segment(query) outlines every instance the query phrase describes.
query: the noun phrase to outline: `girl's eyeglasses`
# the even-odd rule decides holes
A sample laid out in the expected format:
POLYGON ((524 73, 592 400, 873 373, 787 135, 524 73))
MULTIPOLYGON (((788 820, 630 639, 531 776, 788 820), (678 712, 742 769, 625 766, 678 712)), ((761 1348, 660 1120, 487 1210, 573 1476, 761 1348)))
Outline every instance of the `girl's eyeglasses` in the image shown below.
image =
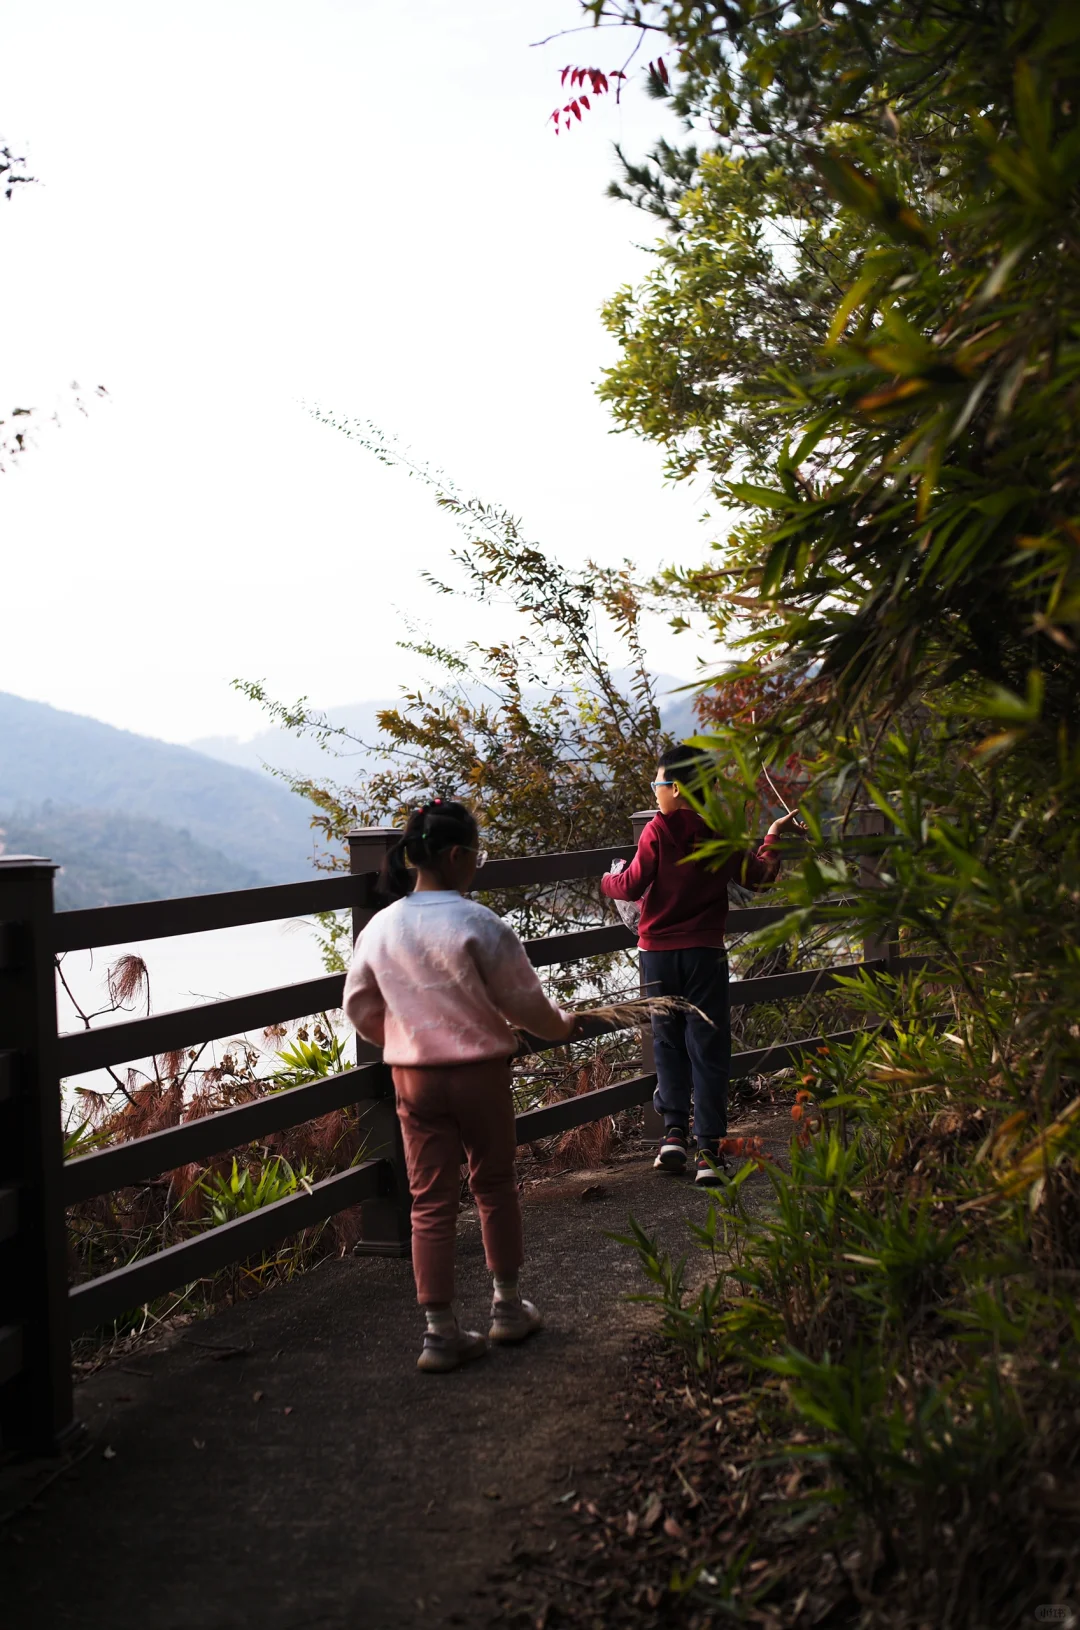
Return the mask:
POLYGON ((475 854, 477 869, 483 868, 487 863, 489 856, 489 851, 482 848, 475 848, 468 851, 475 854))

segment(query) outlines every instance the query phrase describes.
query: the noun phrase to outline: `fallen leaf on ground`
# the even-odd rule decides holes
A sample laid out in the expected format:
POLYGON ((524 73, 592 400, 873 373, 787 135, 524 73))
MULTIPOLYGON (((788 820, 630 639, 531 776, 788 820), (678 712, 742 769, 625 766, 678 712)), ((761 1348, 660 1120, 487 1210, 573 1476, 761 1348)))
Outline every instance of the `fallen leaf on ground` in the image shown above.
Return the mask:
POLYGON ((116 1451, 111 1446, 107 1446, 103 1452, 103 1459, 110 1460, 116 1457, 116 1451))
POLYGON ((257 1404, 257 1403, 261 1402, 265 1395, 263 1391, 257 1389, 253 1394, 253 1402, 257 1404))

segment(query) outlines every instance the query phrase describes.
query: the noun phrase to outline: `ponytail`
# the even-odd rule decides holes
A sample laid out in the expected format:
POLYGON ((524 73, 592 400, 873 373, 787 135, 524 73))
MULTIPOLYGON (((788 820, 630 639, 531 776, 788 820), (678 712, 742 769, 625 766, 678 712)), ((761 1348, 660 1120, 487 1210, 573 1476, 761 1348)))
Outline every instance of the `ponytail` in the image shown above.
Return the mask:
POLYGON ((475 845, 477 837, 477 823, 471 811, 462 803, 450 800, 435 799, 411 812, 401 836, 387 853, 379 878, 379 890, 390 899, 400 899, 411 892, 415 881, 415 868, 432 864, 439 853, 457 845, 468 847, 475 845))
POLYGON ((378 884, 379 892, 390 899, 398 899, 411 892, 415 875, 407 866, 405 855, 405 843, 403 838, 399 838, 395 844, 387 851, 379 876, 378 884))

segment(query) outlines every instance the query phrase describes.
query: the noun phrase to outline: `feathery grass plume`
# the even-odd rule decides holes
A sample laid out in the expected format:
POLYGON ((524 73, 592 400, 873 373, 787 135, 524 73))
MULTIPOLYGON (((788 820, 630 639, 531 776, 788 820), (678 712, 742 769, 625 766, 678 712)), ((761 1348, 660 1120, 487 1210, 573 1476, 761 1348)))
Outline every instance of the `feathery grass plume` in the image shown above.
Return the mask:
MULTIPOLYGON (((589 1021, 589 1028, 577 1039, 588 1040, 619 1030, 642 1028, 654 1018, 679 1013, 695 1013, 711 1025, 713 1021, 696 1006, 683 997, 673 996, 629 998, 597 1006, 566 1009, 577 1018, 589 1021)), ((534 1039, 522 1030, 516 1030, 521 1046, 526 1049, 534 1039)))
POLYGON ((129 1072, 127 1097, 128 1101, 105 1121, 101 1129, 104 1140, 124 1142, 143 1137, 179 1124, 183 1116, 183 1091, 178 1081, 144 1080, 138 1084, 133 1080, 134 1072, 129 1072))
POLYGON ((144 960, 132 952, 120 957, 108 970, 107 984, 110 1000, 119 1007, 132 1006, 136 1000, 145 996, 148 1014, 150 1010, 150 989, 148 969, 144 960))
POLYGON ((615 1029, 638 1028, 655 1017, 669 1016, 678 1013, 695 1014, 711 1025, 713 1021, 698 1007, 683 997, 673 996, 631 998, 604 1005, 573 1010, 577 1017, 615 1029))

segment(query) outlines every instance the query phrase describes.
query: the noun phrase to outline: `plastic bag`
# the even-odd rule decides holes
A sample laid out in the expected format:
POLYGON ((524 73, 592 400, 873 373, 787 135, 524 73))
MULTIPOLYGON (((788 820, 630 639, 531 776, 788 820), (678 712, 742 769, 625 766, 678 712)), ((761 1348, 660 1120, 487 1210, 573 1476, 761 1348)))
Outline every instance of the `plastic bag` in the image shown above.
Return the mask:
MULTIPOLYGON (((617 912, 624 926, 636 934, 639 930, 644 896, 641 900, 633 901, 618 899, 613 901, 617 912)), ((627 862, 622 859, 616 859, 611 864, 608 875, 617 875, 625 869, 627 862)))

